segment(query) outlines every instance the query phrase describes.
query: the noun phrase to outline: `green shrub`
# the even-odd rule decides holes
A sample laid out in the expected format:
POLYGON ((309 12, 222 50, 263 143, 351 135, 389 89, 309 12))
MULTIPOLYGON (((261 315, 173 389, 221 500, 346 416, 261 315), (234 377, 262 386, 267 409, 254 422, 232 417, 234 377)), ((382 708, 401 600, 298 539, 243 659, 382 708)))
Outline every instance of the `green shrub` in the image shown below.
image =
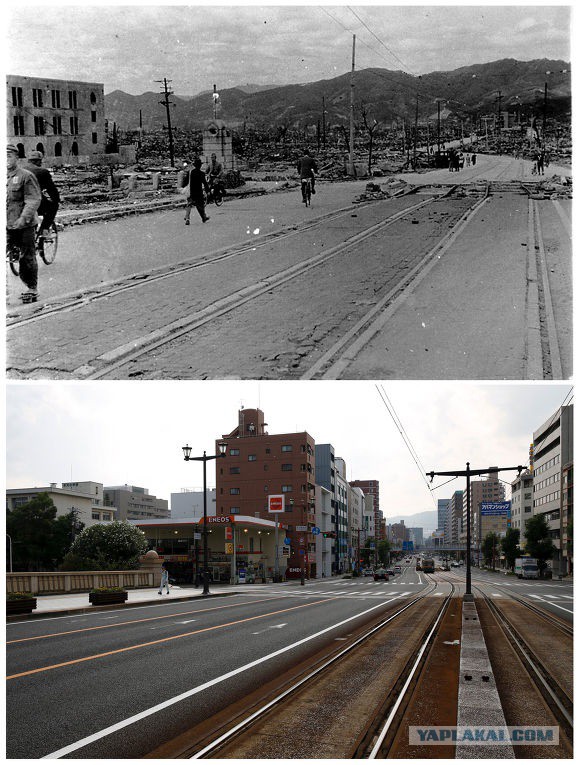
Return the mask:
POLYGON ((113 587, 101 587, 93 588, 89 591, 92 593, 111 593, 126 592, 126 589, 123 587, 111 586, 113 587))
POLYGON ((32 593, 28 592, 13 592, 11 593, 7 593, 7 600, 10 601, 23 600, 30 599, 34 597, 32 593))

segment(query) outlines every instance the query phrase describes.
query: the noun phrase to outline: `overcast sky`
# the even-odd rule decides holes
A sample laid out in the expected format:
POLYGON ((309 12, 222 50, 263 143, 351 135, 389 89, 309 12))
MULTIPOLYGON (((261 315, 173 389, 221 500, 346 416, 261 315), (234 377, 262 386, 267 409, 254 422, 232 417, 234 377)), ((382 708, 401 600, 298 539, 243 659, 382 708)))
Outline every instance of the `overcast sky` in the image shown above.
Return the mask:
MULTIPOLYGON (((184 463, 181 447, 188 442, 195 456, 214 453, 214 441, 237 427, 239 407, 263 409, 270 434, 308 431, 317 443, 333 443, 336 455, 347 460, 347 479, 379 479, 382 512, 389 518, 435 509, 435 499, 450 497, 455 490, 464 489, 464 479, 458 479, 433 492, 412 458, 378 391, 384 391, 425 471, 463 470, 469 460, 473 469, 527 464, 532 433, 560 407, 571 389, 569 384, 487 384, 420 382, 257 382, 253 381, 185 382, 131 382, 33 383, 10 383, 7 387, 7 488, 35 487, 70 481, 94 481, 109 485, 137 485, 149 489, 152 494, 169 500, 171 492, 202 487, 202 463, 184 463)), ((215 462, 208 465, 208 486, 215 486, 215 462)), ((434 489, 448 479, 434 479, 434 489)), ((510 481, 516 473, 504 473, 502 477, 510 481)))
POLYGON ((569 4, 445 6, 428 5, 404 6, 387 4, 346 6, 295 4, 208 6, 197 4, 145 5, 120 3, 53 6, 42 2, 22 2, 8 6, 6 59, 6 72, 26 76, 103 82, 106 94, 118 88, 133 95, 159 90, 158 80, 167 77, 176 95, 193 95, 217 86, 217 90, 249 83, 258 85, 303 83, 328 79, 351 71, 352 35, 356 33, 356 68, 381 67, 415 75, 507 58, 526 60, 544 58, 570 60, 570 8, 569 4))

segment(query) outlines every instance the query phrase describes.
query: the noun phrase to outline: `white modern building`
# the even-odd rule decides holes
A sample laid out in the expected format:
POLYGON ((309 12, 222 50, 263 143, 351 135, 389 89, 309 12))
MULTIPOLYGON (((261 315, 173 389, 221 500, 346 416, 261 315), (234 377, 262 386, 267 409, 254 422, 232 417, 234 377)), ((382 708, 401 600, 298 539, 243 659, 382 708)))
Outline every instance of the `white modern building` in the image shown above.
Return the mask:
POLYGON ((86 527, 105 521, 111 521, 116 520, 116 506, 103 506, 103 484, 91 481, 65 482, 59 488, 55 482, 43 487, 31 487, 15 489, 7 489, 6 494, 7 510, 13 510, 27 503, 42 493, 47 493, 57 510, 57 517, 67 515, 72 511, 76 511, 78 520, 86 527))

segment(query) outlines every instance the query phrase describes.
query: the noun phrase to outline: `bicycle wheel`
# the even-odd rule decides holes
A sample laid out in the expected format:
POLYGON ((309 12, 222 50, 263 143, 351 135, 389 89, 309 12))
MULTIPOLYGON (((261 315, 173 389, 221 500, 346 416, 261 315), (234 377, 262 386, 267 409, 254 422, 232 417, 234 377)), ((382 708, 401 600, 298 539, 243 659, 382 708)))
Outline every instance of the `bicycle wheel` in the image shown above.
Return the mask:
POLYGON ((19 276, 19 264, 21 253, 20 248, 14 245, 7 247, 7 258, 9 262, 10 268, 12 272, 15 276, 19 276))
POLYGON ((216 206, 221 206, 223 202, 223 197, 220 190, 219 189, 215 189, 213 193, 213 200, 216 206))
POLYGON ((56 256, 58 244, 58 231, 56 226, 53 222, 50 227, 42 237, 37 236, 37 247, 43 261, 47 266, 54 262, 56 256), (42 246, 39 248, 40 240, 42 238, 42 246))

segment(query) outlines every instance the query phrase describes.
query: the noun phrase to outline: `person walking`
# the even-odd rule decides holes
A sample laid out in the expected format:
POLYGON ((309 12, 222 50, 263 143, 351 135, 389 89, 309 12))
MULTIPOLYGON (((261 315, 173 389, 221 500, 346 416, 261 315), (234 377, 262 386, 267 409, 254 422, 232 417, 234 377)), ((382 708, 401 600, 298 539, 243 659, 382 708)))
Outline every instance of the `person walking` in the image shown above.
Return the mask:
POLYGON ((163 587, 166 587, 166 594, 168 595, 170 594, 169 585, 169 573, 167 568, 167 564, 163 561, 161 568, 161 575, 160 588, 158 594, 161 595, 163 594, 163 587))
POLYGON ((209 186, 204 172, 201 170, 202 162, 200 158, 196 158, 193 163, 193 168, 189 174, 189 195, 187 201, 185 216, 185 225, 190 225, 191 208, 195 206, 203 222, 207 222, 210 218, 205 213, 205 201, 204 192, 209 194, 209 186))
POLYGON ((37 213, 41 200, 41 194, 40 187, 34 175, 28 170, 18 165, 18 148, 12 144, 7 144, 6 228, 7 232, 7 247, 18 247, 21 252, 19 267, 20 278, 28 290, 20 295, 23 302, 36 302, 38 298, 37 282, 38 278, 38 267, 35 246, 35 236, 38 219, 37 213))

